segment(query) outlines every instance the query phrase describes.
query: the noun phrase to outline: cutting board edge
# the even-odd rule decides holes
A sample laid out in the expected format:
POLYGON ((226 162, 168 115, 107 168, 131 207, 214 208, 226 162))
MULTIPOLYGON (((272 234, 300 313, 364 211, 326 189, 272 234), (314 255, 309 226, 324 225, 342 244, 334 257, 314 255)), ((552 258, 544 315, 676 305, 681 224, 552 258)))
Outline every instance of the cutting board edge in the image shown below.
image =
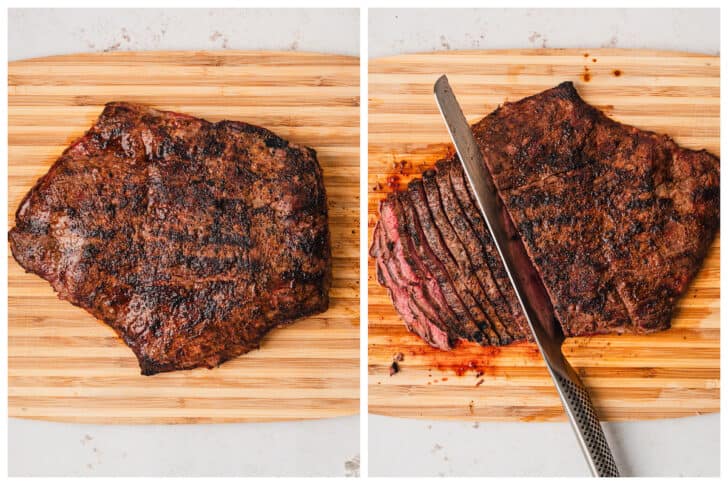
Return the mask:
MULTIPOLYGON (((376 409, 376 405, 368 407, 368 414, 390 417, 424 421, 474 422, 492 422, 525 423, 564 422, 568 421, 563 413, 553 417, 546 417, 538 416, 522 418, 516 418, 510 419, 501 417, 469 416, 462 415, 424 416, 411 415, 406 413, 389 413, 376 409)), ((720 413, 720 408, 715 410, 678 413, 669 417, 663 416, 649 416, 637 418, 619 417, 612 417, 601 420, 605 422, 631 422, 654 421, 665 419, 679 419, 694 416, 700 416, 720 413)))
POLYGON ((251 55, 260 56, 272 56, 279 57, 298 56, 303 58, 308 57, 326 57, 334 59, 356 61, 360 61, 360 57, 340 54, 334 54, 311 51, 258 50, 237 50, 233 49, 219 50, 203 50, 129 50, 105 52, 84 52, 59 54, 19 59, 8 62, 8 71, 15 66, 28 62, 61 61, 65 58, 79 58, 108 57, 108 58, 129 56, 130 55, 148 57, 163 55, 188 55, 190 54, 223 57, 238 57, 251 55))
POLYGON ((462 55, 515 55, 519 56, 528 55, 535 55, 541 57, 546 57, 556 55, 573 55, 595 57, 591 54, 606 55, 628 54, 643 57, 663 57, 678 56, 696 58, 708 58, 716 60, 720 60, 720 55, 706 54, 687 51, 650 49, 610 48, 598 47, 594 48, 585 47, 581 48, 547 48, 481 49, 462 49, 446 51, 421 51, 402 54, 370 58, 368 61, 369 65, 381 61, 391 61, 408 57, 451 55, 455 56, 462 55))
POLYGON ((309 417, 264 418, 248 417, 233 418, 205 417, 180 418, 172 417, 132 417, 128 418, 110 417, 106 419, 99 419, 79 417, 51 416, 24 416, 8 411, 8 418, 34 422, 38 421, 45 422, 81 424, 119 425, 117 424, 136 425, 158 424, 171 425, 204 424, 247 423, 264 423, 310 421, 314 421, 359 415, 359 407, 355 406, 350 410, 345 410, 340 413, 331 413, 324 415, 309 417))

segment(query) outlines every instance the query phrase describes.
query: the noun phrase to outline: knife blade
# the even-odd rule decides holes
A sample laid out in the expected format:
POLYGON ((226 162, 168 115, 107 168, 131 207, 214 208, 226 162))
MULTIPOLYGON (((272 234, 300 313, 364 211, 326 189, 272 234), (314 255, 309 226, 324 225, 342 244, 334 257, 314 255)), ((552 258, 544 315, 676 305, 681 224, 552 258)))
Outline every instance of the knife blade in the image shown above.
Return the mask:
POLYGON ((591 472, 595 476, 619 477, 619 472, 588 393, 577 374, 564 357, 561 348, 564 336, 543 283, 527 254, 519 235, 498 195, 493 179, 467 121, 445 75, 436 80, 434 87, 435 98, 467 178, 473 190, 478 208, 482 214, 538 347, 544 359, 591 472))

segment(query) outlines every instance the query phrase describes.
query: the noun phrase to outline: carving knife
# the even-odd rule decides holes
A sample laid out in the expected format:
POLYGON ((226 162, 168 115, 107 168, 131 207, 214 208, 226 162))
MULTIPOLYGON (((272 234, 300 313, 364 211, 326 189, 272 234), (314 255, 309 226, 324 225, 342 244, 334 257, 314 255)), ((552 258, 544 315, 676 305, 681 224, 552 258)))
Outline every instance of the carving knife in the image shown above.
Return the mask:
POLYGON ((527 255, 525 248, 497 192, 491 175, 465 117, 445 75, 435 82, 434 92, 437 103, 481 212, 504 265, 521 307, 556 387, 564 408, 592 474, 601 477, 618 477, 619 472, 588 393, 578 375, 566 360, 560 348, 565 336, 556 317, 545 287, 527 255))

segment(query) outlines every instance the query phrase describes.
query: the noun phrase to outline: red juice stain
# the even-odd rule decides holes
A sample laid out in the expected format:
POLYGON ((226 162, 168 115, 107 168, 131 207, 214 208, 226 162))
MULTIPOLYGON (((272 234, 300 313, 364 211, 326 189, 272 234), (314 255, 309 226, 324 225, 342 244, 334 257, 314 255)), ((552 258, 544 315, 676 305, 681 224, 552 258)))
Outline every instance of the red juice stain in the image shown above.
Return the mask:
POLYGON ((451 372, 460 377, 465 375, 471 373, 476 377, 480 377, 484 375, 495 375, 496 369, 492 362, 495 357, 500 354, 501 350, 499 347, 486 347, 478 350, 478 359, 473 359, 466 361, 455 362, 449 361, 437 361, 435 367, 442 372, 451 372))
POLYGON ((582 75, 582 79, 586 82, 588 82, 591 80, 591 76, 589 68, 585 66, 584 69, 584 71, 582 75))
POLYGON ((397 163, 395 168, 398 169, 400 175, 405 175, 409 172, 406 170, 408 162, 405 160, 401 160, 401 161, 397 163))
POLYGON ((395 175, 391 175, 387 177, 386 184, 389 189, 393 191, 395 191, 399 190, 399 183, 400 179, 399 176, 395 175))
MULTIPOLYGON (((386 178, 385 184, 389 192, 399 191, 400 187, 401 177, 408 177, 412 172, 413 167, 411 163, 406 160, 400 160, 400 161, 392 163, 392 168, 386 178)), ((380 191, 384 188, 382 186, 378 181, 372 190, 373 192, 380 191)))
POLYGON ((468 366, 462 365, 457 365, 453 370, 457 376, 462 376, 471 368, 469 364, 468 366))
POLYGON ((417 176, 434 165, 434 161, 444 159, 451 159, 456 153, 454 147, 450 144, 440 144, 431 144, 421 148, 410 150, 411 155, 418 156, 422 154, 426 154, 432 157, 433 162, 427 162, 419 163, 415 167, 415 163, 406 159, 402 159, 396 162, 396 154, 393 154, 393 160, 387 173, 384 185, 378 182, 371 188, 372 192, 385 191, 399 191, 402 183, 409 181, 410 177, 417 176))

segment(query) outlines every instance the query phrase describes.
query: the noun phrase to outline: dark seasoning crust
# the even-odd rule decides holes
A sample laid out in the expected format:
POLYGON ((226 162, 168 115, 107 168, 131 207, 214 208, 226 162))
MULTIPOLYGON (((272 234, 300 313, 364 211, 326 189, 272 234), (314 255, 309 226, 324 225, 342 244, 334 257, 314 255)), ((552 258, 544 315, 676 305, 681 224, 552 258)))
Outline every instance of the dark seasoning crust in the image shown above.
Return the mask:
MULTIPOLYGON (((545 286, 566 336, 612 333, 650 333, 668 328, 676 302, 698 270, 719 227, 719 159, 704 150, 697 151, 680 148, 670 138, 617 123, 583 101, 570 82, 531 97, 501 107, 473 126, 473 131, 509 216, 545 286)), ((407 327, 433 346, 449 351, 461 338, 485 345, 502 345, 530 338, 530 332, 455 155, 411 182, 406 190, 389 196, 379 205, 382 216, 400 205, 419 209, 406 211, 398 224, 427 229, 399 233, 399 239, 391 244, 412 247, 409 258, 391 258, 376 247, 377 236, 391 224, 391 218, 381 217, 374 229, 375 244, 370 251, 380 267, 418 266, 417 278, 388 290, 397 292, 400 306, 409 298, 447 304, 456 318, 448 319, 446 310, 436 319, 420 318, 418 324, 407 327), (446 345, 431 336, 433 327, 450 335, 446 345), (436 296, 438 288, 446 298, 436 296)))
POLYGON ((27 194, 16 213, 16 226, 9 234, 12 253, 23 268, 48 280, 61 298, 83 308, 112 327, 135 352, 144 375, 203 366, 212 367, 258 347, 265 334, 273 328, 327 310, 331 280, 331 260, 326 197, 320 168, 313 149, 291 144, 266 129, 240 122, 224 121, 214 124, 198 118, 127 103, 109 103, 95 124, 84 136, 72 144, 27 194))

